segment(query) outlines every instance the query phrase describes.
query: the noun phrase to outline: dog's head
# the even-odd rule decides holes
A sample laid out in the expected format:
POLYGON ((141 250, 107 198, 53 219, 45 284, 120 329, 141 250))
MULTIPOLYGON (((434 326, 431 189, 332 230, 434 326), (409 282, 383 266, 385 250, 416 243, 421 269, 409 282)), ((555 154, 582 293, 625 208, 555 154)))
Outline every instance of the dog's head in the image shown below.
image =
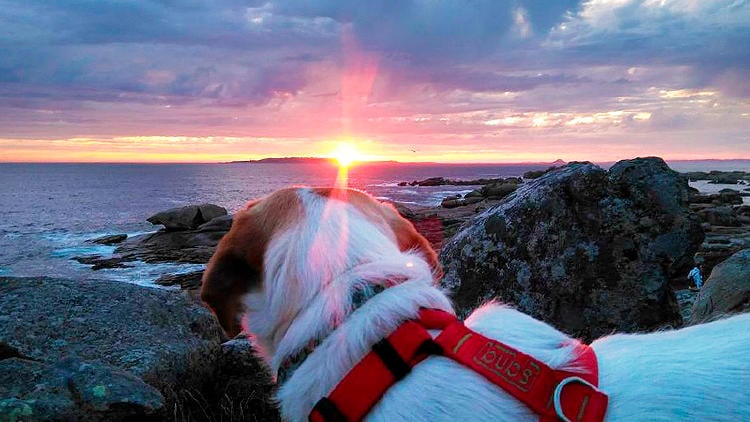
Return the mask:
MULTIPOLYGON (((339 245, 329 243, 345 243, 354 233, 348 232, 359 228, 341 222, 341 214, 311 210, 307 198, 314 198, 314 202, 337 206, 345 205, 354 207, 363 219, 382 236, 395 243, 400 251, 417 250, 429 265, 436 279, 442 274, 436 254, 426 239, 418 233, 410 222, 399 215, 393 206, 379 202, 366 193, 351 189, 319 188, 288 188, 276 192, 264 198, 250 202, 245 209, 235 215, 231 229, 221 240, 204 273, 201 297, 215 313, 222 327, 231 338, 242 330, 241 318, 244 311, 243 296, 249 293, 266 289, 264 277, 268 272, 264 265, 268 265, 267 254, 273 240, 290 233, 297 227, 306 227, 310 231, 341 230, 335 235, 346 238, 339 242, 330 242, 330 237, 321 237, 317 243, 288 241, 286 250, 274 251, 273 265, 278 266, 283 262, 296 259, 310 259, 309 254, 332 253, 339 245), (313 251, 292 250, 296 248, 310 248, 313 244, 317 245, 313 251), (334 225, 324 219, 338 219, 334 225)), ((309 271, 320 271, 324 272, 325 268, 309 268, 309 271)), ((371 236, 367 233, 356 233, 361 236, 371 236)))

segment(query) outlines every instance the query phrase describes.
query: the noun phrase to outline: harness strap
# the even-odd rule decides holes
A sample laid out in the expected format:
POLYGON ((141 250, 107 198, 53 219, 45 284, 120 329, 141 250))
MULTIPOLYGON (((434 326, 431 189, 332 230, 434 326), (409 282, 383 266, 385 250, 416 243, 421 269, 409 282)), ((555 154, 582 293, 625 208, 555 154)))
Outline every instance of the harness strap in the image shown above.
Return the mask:
POLYGON ((576 361, 588 372, 584 373, 555 370, 538 360, 498 341, 486 337, 469 329, 454 316, 444 311, 433 309, 421 309, 419 321, 406 321, 390 336, 373 346, 373 350, 348 373, 327 398, 321 399, 310 414, 310 421, 318 422, 360 421, 379 400, 389 387, 409 373, 412 367, 432 354, 442 354, 479 373, 540 415, 540 422, 558 421, 597 422, 603 421, 608 399, 606 395, 597 389, 598 375, 596 356, 591 348, 583 344, 578 345, 576 361), (443 330, 433 341, 427 329, 443 330))
POLYGON ((318 402, 308 418, 312 422, 331 422, 339 420, 336 416, 341 415, 347 421, 358 421, 364 418, 370 410, 390 387, 410 372, 412 367, 426 358, 435 349, 423 345, 432 343, 432 337, 421 325, 414 321, 406 321, 386 339, 382 340, 373 347, 373 352, 368 353, 339 383, 323 402, 318 402))
MULTIPOLYGON (((598 381, 598 371, 595 354, 588 346, 579 345, 576 360, 589 372, 583 373, 555 370, 537 359, 500 342, 486 337, 469 329, 461 321, 455 320, 444 328, 435 340, 444 350, 444 355, 477 372, 540 415, 540 422, 556 421, 563 416, 569 420, 585 422, 603 421, 608 401, 607 396, 596 388, 598 381)), ((425 310, 430 313, 436 310, 425 310)))

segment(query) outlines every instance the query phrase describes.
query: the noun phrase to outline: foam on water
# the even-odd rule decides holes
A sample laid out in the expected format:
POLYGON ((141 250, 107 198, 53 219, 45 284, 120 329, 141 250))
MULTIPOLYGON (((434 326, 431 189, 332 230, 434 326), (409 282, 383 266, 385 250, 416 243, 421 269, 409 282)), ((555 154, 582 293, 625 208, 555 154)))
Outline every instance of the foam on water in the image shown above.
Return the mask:
POLYGON ((116 248, 115 246, 92 244, 86 244, 88 245, 71 246, 52 250, 50 255, 54 258, 73 259, 71 258, 89 255, 96 255, 107 256, 112 254, 116 248))

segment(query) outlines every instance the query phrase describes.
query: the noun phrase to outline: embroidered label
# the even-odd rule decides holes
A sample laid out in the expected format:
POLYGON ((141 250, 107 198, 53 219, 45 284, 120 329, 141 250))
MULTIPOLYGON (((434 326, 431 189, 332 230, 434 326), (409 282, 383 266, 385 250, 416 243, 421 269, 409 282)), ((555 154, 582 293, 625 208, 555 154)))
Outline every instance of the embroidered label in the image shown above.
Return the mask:
POLYGON ((541 371, 540 367, 535 363, 517 355, 516 351, 510 350, 495 342, 489 341, 472 357, 475 363, 503 379, 520 390, 526 392, 533 387, 533 385, 541 371))

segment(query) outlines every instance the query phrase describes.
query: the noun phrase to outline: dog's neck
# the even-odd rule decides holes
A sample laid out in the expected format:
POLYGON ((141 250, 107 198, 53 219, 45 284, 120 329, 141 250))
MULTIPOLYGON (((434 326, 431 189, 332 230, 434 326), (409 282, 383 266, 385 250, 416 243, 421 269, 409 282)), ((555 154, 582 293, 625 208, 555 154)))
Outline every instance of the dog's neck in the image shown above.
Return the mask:
MULTIPOLYGON (((326 337, 311 339, 301 350, 286 357, 280 364, 277 374, 277 384, 282 385, 292 374, 322 342, 326 337)), ((364 285, 354 291, 351 300, 351 312, 354 312, 370 299, 382 292, 386 289, 386 285, 364 285)))
POLYGON ((282 412, 286 420, 304 420, 316 402, 330 391, 356 363, 360 361, 369 351, 372 345, 392 332, 404 321, 416 318, 420 308, 435 308, 453 312, 448 298, 434 285, 429 271, 425 276, 409 278, 402 283, 385 289, 362 304, 356 311, 352 312, 333 330, 323 340, 305 360, 280 387, 278 397, 282 405, 282 412))

